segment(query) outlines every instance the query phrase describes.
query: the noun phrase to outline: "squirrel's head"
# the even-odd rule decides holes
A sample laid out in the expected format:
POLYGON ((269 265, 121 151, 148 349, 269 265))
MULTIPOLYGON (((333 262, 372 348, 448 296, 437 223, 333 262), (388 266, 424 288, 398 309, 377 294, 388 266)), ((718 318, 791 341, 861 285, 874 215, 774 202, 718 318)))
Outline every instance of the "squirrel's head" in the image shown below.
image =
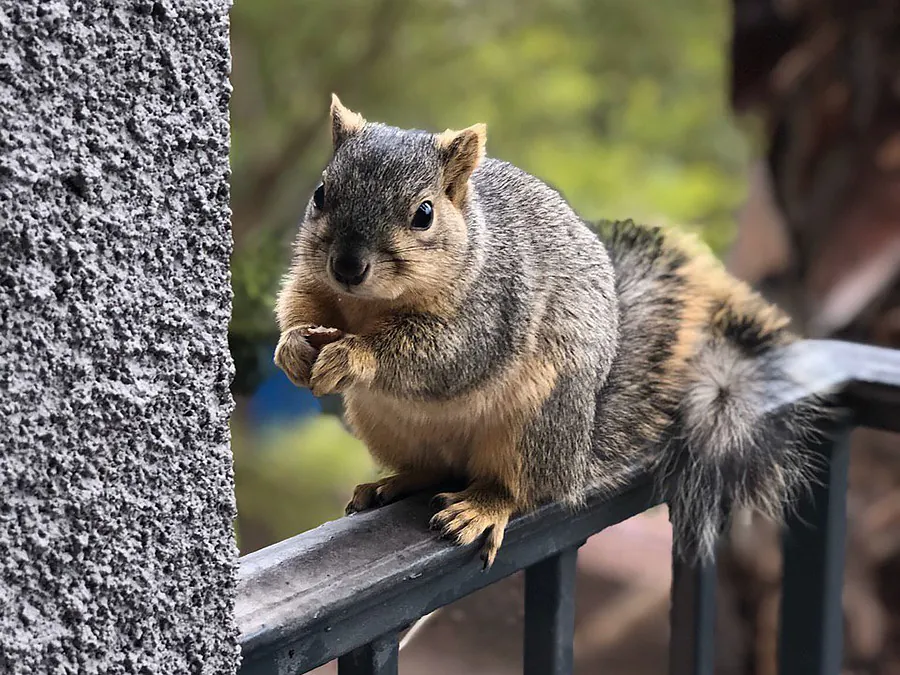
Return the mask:
POLYGON ((400 129, 367 121, 360 115, 349 110, 333 94, 331 108, 333 154, 309 202, 298 238, 296 253, 305 273, 313 274, 339 292, 365 298, 388 300, 421 297, 452 287, 467 256, 469 235, 465 214, 469 203, 469 179, 484 155, 486 134, 484 124, 440 134, 400 129))

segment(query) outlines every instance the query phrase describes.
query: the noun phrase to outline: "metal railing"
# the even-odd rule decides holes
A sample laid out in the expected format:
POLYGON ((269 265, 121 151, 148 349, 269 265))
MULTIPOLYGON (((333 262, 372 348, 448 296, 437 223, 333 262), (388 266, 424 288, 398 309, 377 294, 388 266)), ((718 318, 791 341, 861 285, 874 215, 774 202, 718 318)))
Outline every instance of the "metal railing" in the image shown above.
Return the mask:
MULTIPOLYGON (((565 675, 573 669, 574 591, 577 549, 589 536, 658 504, 649 476, 636 474, 628 486, 613 495, 590 491, 584 508, 574 513, 554 503, 512 520, 493 568, 483 571, 476 544, 460 548, 441 540, 426 528, 431 514, 426 497, 416 497, 377 510, 342 518, 241 558, 236 615, 243 655, 242 675, 298 675, 337 658, 339 675, 396 675, 399 655, 398 634, 419 617, 523 569, 525 573, 524 674, 529 675, 565 675)), ((791 675, 838 675, 842 652, 842 586, 846 521, 845 509, 850 429, 861 425, 900 432, 900 351, 832 341, 805 341, 788 348, 784 358, 790 363, 795 385, 773 389, 767 408, 774 409, 812 395, 837 391, 839 407, 846 412, 814 449, 825 459, 816 487, 790 520, 784 539, 784 564, 780 635, 780 672, 791 675)), ((676 563, 673 569, 669 671, 673 675, 713 674, 716 566, 695 567, 676 563)))

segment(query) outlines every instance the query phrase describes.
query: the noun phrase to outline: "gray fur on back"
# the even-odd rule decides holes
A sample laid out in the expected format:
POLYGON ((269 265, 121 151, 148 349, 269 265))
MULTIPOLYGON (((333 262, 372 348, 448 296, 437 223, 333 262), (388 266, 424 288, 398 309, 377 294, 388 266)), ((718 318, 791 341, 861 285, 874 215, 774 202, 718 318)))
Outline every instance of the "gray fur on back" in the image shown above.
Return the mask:
POLYGON ((491 207, 479 209, 484 218, 469 218, 483 227, 487 253, 479 281, 475 283, 464 312, 489 318, 477 331, 490 330, 499 350, 479 355, 486 369, 529 351, 555 355, 560 375, 553 395, 544 405, 541 415, 528 426, 523 444, 527 478, 536 499, 555 498, 577 503, 591 478, 593 459, 592 429, 595 412, 595 392, 605 383, 618 347, 618 312, 613 268, 604 246, 557 192, 534 177, 505 162, 488 158, 472 177, 476 195, 473 206, 476 211, 485 203, 491 207))

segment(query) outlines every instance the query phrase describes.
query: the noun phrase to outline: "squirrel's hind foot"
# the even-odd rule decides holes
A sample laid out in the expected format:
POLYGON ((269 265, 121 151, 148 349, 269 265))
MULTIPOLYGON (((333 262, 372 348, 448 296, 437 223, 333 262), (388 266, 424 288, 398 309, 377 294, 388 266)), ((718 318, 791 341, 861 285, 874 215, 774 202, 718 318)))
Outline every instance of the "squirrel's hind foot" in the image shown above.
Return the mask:
POLYGON ((452 493, 443 493, 436 495, 432 503, 440 509, 431 520, 431 527, 440 531, 442 535, 460 545, 467 545, 484 536, 481 554, 485 570, 491 567, 502 543, 507 523, 515 511, 515 504, 511 497, 494 489, 478 486, 473 486, 460 492, 452 493))

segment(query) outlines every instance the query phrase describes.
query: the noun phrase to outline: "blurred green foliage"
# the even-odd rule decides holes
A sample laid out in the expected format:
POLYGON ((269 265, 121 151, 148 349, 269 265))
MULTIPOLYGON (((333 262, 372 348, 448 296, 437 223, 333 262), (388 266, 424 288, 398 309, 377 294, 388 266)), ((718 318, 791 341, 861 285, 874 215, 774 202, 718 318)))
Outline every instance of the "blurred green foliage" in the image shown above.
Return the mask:
POLYGON ((240 515, 240 548, 245 552, 279 541, 341 515, 355 485, 373 479, 375 472, 364 446, 347 433, 336 417, 322 415, 282 428, 273 428, 265 433, 249 435, 248 429, 237 426, 233 434, 236 493, 240 515))
MULTIPOLYGON (((488 153, 513 162, 556 186, 585 218, 630 218, 658 224, 673 223, 700 232, 713 249, 721 252, 732 236, 734 213, 744 194, 749 145, 728 114, 726 73, 728 4, 719 0, 493 0, 237 0, 232 11, 233 81, 233 204, 236 247, 233 264, 235 306, 232 330, 249 336, 270 335, 274 330, 272 306, 278 281, 286 266, 291 233, 328 157, 330 138, 326 122, 330 91, 338 92, 345 104, 371 119, 400 126, 439 130, 488 123, 488 153)), ((322 458, 322 468, 304 464, 304 483, 330 480, 351 444, 321 430, 309 431, 302 441, 284 441, 294 452, 322 458), (321 451, 323 439, 335 442, 332 453, 321 451)), ((250 509, 258 498, 247 485, 239 495, 239 509, 250 509)), ((294 516, 312 523, 313 506, 294 516)), ((281 477, 301 467, 283 465, 281 477)), ((298 487, 305 503, 313 498, 298 487)))

